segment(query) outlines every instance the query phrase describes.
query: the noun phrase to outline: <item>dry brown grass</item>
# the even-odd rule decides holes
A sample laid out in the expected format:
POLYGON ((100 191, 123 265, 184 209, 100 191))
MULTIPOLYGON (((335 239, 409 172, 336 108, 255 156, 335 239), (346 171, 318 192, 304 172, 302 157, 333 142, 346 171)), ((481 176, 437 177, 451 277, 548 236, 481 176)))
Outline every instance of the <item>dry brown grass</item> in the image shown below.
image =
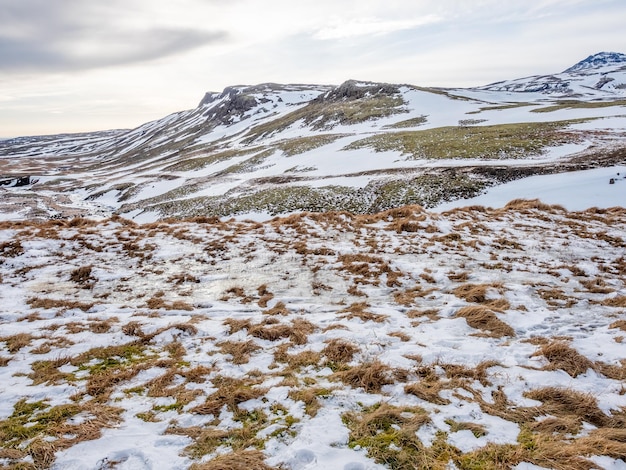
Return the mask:
POLYGON ((618 320, 610 324, 609 328, 614 329, 619 329, 622 331, 626 331, 626 320, 618 320))
POLYGON ((287 363, 291 369, 298 369, 303 367, 312 366, 316 366, 320 362, 321 358, 321 353, 315 351, 308 350, 287 356, 287 363))
POLYGON ((68 300, 60 300, 36 297, 37 298, 28 298, 27 303, 31 308, 48 310, 49 309, 58 309, 63 311, 75 309, 79 309, 85 312, 89 311, 94 305, 94 303, 90 303, 68 300))
POLYGON ((227 318, 223 323, 229 327, 229 332, 231 335, 236 333, 244 329, 249 330, 252 325, 252 322, 250 318, 245 319, 227 318))
POLYGON ((333 339, 326 342, 326 346, 322 351, 322 353, 327 359, 333 363, 347 363, 353 360, 354 355, 360 352, 359 348, 352 343, 342 339, 333 339))
POLYGON ((67 357, 60 357, 53 360, 37 361, 33 362, 31 366, 33 372, 27 376, 33 381, 33 385, 48 384, 57 384, 67 380, 68 376, 69 375, 58 370, 63 365, 70 363, 71 358, 67 357))
POLYGON ((490 337, 500 338, 506 336, 515 337, 515 330, 506 323, 499 319, 493 311, 483 306, 470 306, 468 307, 463 307, 456 312, 456 317, 461 317, 465 319, 470 327, 482 330, 488 332, 490 337))
POLYGON ((175 284, 173 285, 179 286, 183 284, 189 283, 193 283, 195 284, 200 283, 200 279, 193 275, 188 273, 181 273, 170 276, 167 281, 175 284))
POLYGON ((598 277, 591 280, 581 281, 581 284, 591 293, 607 294, 615 291, 615 289, 607 285, 604 279, 598 277))
POLYGON ((568 212, 562 206, 556 205, 549 205, 542 202, 538 199, 529 200, 523 199, 515 199, 506 204, 504 210, 514 210, 522 212, 529 210, 538 210, 544 212, 553 214, 557 212, 562 212, 560 213, 568 212))
POLYGON ((353 296, 360 297, 365 297, 367 296, 363 291, 359 290, 357 286, 356 285, 352 285, 347 289, 347 293, 353 296))
POLYGON ((574 435, 580 431, 580 422, 579 418, 566 416, 567 417, 548 417, 539 421, 529 424, 529 429, 534 432, 550 434, 558 434, 565 435, 569 434, 574 435))
POLYGON ((467 430, 471 431, 477 438, 487 435, 486 428, 482 425, 476 423, 468 422, 458 422, 451 419, 448 419, 444 422, 449 425, 451 433, 467 430))
POLYGON ((269 301, 274 298, 274 294, 269 291, 267 286, 266 284, 262 284, 262 285, 258 287, 257 292, 260 297, 258 301, 258 305, 262 308, 266 308, 269 301))
POLYGON ((399 407, 384 403, 365 408, 360 412, 348 412, 341 417, 350 431, 348 444, 352 448, 360 447, 367 450, 367 456, 378 463, 395 470, 424 468, 443 469, 450 459, 450 455, 443 456, 433 455, 421 442, 416 434, 419 429, 430 422, 427 412, 419 407, 399 407))
POLYGON ((221 455, 207 462, 193 464, 189 470, 276 470, 275 467, 268 466, 264 461, 265 457, 263 453, 257 450, 243 450, 221 455))
POLYGON ((448 279, 455 282, 466 282, 469 278, 470 273, 467 271, 460 271, 458 272, 450 272, 448 275, 448 279))
POLYGON ((217 344, 223 354, 228 354, 232 356, 232 362, 235 364, 244 364, 249 362, 251 354, 262 348, 251 340, 245 342, 241 341, 237 342, 233 341, 227 341, 217 344))
POLYGON ((331 392, 323 388, 306 387, 308 388, 297 390, 292 390, 289 392, 289 396, 292 400, 304 402, 305 407, 305 411, 310 417, 315 417, 321 406, 319 399, 320 394, 328 394, 331 392))
POLYGON ((441 396, 440 391, 453 388, 459 383, 441 380, 437 377, 432 377, 432 376, 413 383, 409 384, 404 387, 404 392, 413 395, 422 400, 439 405, 446 405, 450 403, 450 400, 441 396))
POLYGON ((147 335, 142 331, 141 326, 138 321, 132 321, 122 326, 121 331, 125 334, 129 336, 135 336, 143 338, 147 335))
POLYGON ((3 258, 14 258, 20 256, 24 253, 24 249, 20 240, 15 240, 11 241, 0 243, 0 253, 3 258))
POLYGON ((398 291, 394 292, 393 296, 395 302, 401 305, 408 307, 414 304, 417 298, 421 298, 425 297, 435 291, 437 289, 429 289, 423 290, 421 286, 418 285, 412 288, 402 291, 398 291))
POLYGON ((398 278, 403 274, 392 270, 388 263, 379 256, 375 256, 367 254, 360 253, 356 254, 346 254, 338 256, 338 261, 342 263, 341 269, 354 277, 355 284, 369 284, 378 286, 383 275, 387 274, 387 286, 392 287, 399 284, 398 278))
POLYGON ((538 289, 537 292, 542 299, 550 306, 555 308, 560 307, 569 308, 576 304, 578 300, 564 293, 561 289, 557 288, 551 288, 549 289, 538 289))
POLYGON ((377 361, 357 365, 347 370, 335 373, 335 376, 345 384, 355 388, 362 388, 369 393, 379 393, 383 386, 395 383, 393 369, 387 365, 377 361))
POLYGON ((83 266, 73 270, 70 274, 70 280, 80 285, 84 289, 92 289, 97 279, 92 276, 92 266, 83 266))
POLYGON ((485 304, 486 303, 492 304, 495 299, 489 300, 487 298, 488 289, 493 288, 502 291, 502 286, 499 284, 474 284, 468 283, 457 287, 453 291, 454 295, 468 302, 485 304))
POLYGON ((89 377, 85 386, 85 391, 97 401, 103 403, 109 399, 114 387, 135 377, 138 373, 147 368, 146 364, 136 364, 122 368, 113 368, 106 371, 93 372, 89 377))
POLYGON ((370 306, 365 302, 352 303, 349 307, 339 311, 339 313, 348 313, 339 318, 344 318, 349 320, 357 318, 364 322, 371 321, 378 323, 384 322, 388 317, 387 315, 383 315, 375 314, 365 310, 370 306))
POLYGON ((308 343, 308 335, 316 331, 317 327, 312 323, 307 320, 300 318, 296 318, 292 323, 292 332, 290 336, 290 340, 297 345, 302 345, 308 343))
POLYGON ((439 310, 435 309, 427 309, 425 310, 411 310, 406 313, 407 317, 412 319, 417 318, 421 318, 425 317, 430 319, 434 321, 438 319, 439 310))
POLYGON ((269 315, 279 315, 286 316, 290 314, 291 313, 283 302, 278 302, 273 307, 269 309, 264 311, 263 313, 269 315))
POLYGON ((248 333, 257 338, 269 341, 277 341, 281 339, 289 338, 292 334, 293 330, 292 326, 285 324, 268 325, 264 324, 258 324, 249 328, 248 333))
POLYGON ((161 309, 168 310, 174 310, 193 311, 194 309, 193 305, 183 301, 177 300, 172 302, 168 302, 161 296, 155 295, 146 301, 146 307, 153 310, 157 310, 161 309))
POLYGON ((395 337, 399 339, 403 342, 409 342, 412 338, 411 336, 406 333, 402 331, 393 331, 395 332, 390 332, 388 335, 392 337, 395 337))
POLYGON ((33 340, 38 338, 28 333, 19 333, 14 335, 0 337, 0 342, 4 342, 8 351, 13 354, 19 352, 23 348, 29 346, 33 340))
POLYGON ((241 303, 245 304, 249 304, 254 300, 252 296, 246 295, 245 291, 242 287, 238 286, 232 286, 225 291, 220 300, 227 301, 234 297, 235 298, 239 298, 241 303))
POLYGON ((604 300, 601 304, 605 306, 616 307, 626 307, 626 296, 617 296, 612 298, 604 300))
POLYGON ((190 410, 194 413, 205 415, 210 414, 217 417, 223 407, 234 413, 238 412, 238 405, 246 401, 264 396, 267 390, 256 386, 260 381, 250 378, 238 379, 222 376, 218 376, 212 381, 217 390, 207 397, 205 403, 199 405, 190 410))
POLYGON ((487 379, 487 369, 500 365, 497 361, 483 361, 473 368, 465 365, 453 364, 439 364, 444 370, 448 379, 467 379, 476 380, 486 387, 490 385, 490 383, 487 379))
POLYGON ((215 370, 211 367, 209 367, 200 365, 187 370, 179 371, 179 374, 183 376, 187 381, 195 383, 204 383, 206 380, 206 376, 213 372, 215 370))
POLYGON ((5 420, 0 421, 0 438, 3 446, 0 450, 1 459, 6 459, 2 468, 19 469, 32 469, 36 470, 49 468, 53 464, 56 452, 70 447, 80 442, 100 438, 102 429, 115 425, 120 421, 119 416, 122 410, 116 408, 89 403, 85 404, 67 404, 50 407, 44 402, 28 402, 21 400, 14 405, 14 413, 5 420), (71 424, 68 419, 81 413, 86 417, 80 424, 71 424), (24 461, 27 456, 31 459, 32 464, 24 461))
POLYGON ((626 359, 621 359, 619 365, 615 364, 608 364, 601 362, 594 362, 594 369, 598 372, 609 378, 620 381, 626 380, 626 359))
POLYGON ((386 431, 401 428, 414 434, 423 425, 430 423, 430 419, 427 412, 420 408, 403 408, 384 403, 383 404, 375 405, 366 409, 360 414, 352 413, 348 413, 345 417, 348 422, 353 434, 353 438, 356 440, 366 436, 375 436, 382 431, 386 431))
POLYGON ((598 427, 611 426, 611 418, 601 411, 597 404, 597 400, 590 394, 583 393, 570 389, 555 387, 546 387, 528 391, 524 393, 525 397, 542 402, 541 411, 542 414, 577 419, 580 424, 583 420, 598 427))
POLYGON ((579 353, 563 341, 555 341, 543 346, 533 356, 542 355, 548 360, 549 364, 546 368, 548 370, 563 370, 571 376, 576 377, 581 374, 585 373, 589 368, 594 369, 594 364, 587 358, 579 353))

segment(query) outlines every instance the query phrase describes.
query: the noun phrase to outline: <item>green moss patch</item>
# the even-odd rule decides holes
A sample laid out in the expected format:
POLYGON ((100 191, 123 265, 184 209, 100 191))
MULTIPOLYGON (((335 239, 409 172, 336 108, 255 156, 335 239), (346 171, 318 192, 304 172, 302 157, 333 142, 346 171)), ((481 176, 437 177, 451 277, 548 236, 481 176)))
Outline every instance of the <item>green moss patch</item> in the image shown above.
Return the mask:
POLYGON ((498 159, 525 158, 541 154, 545 147, 560 145, 578 141, 576 134, 566 132, 567 126, 578 121, 559 121, 561 122, 508 124, 485 126, 466 126, 444 127, 418 131, 409 131, 381 134, 357 141, 347 146, 343 150, 353 150, 365 148, 371 148, 377 152, 390 151, 398 151, 412 159, 498 159))

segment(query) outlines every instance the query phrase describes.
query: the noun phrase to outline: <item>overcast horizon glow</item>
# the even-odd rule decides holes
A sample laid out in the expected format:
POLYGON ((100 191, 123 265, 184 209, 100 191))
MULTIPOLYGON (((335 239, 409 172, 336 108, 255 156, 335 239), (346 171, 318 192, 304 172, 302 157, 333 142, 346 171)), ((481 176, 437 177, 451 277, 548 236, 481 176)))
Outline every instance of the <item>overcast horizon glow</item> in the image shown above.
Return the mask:
POLYGON ((134 127, 174 112, 195 107, 207 91, 220 91, 231 84, 290 83, 340 84, 348 79, 447 87, 467 87, 538 74, 558 73, 591 54, 602 51, 626 52, 626 36, 623 32, 626 4, 623 0, 512 0, 506 2, 491 0, 385 0, 301 0, 297 2, 282 0, 179 0, 175 2, 157 0, 0 0, 0 137, 77 132, 134 127))

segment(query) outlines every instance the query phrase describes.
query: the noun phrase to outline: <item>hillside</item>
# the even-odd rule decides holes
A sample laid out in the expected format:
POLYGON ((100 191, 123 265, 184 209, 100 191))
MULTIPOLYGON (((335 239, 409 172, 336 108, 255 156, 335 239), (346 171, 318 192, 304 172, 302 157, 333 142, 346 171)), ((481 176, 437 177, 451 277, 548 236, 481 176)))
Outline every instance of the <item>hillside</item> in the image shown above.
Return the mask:
POLYGON ((348 210, 354 213, 372 213, 412 203, 430 208, 446 202, 479 195, 495 185, 529 176, 616 165, 625 161, 626 55, 600 52, 553 76, 537 76, 470 89, 446 89, 352 81, 337 86, 268 84, 230 87, 219 93, 207 93, 195 109, 177 113, 128 131, 112 131, 90 134, 19 138, 0 142, 0 218, 23 219, 118 214, 144 223, 171 217, 253 215, 264 217, 298 211, 348 210), (16 186, 17 179, 28 177, 26 186, 16 186))
POLYGON ((81 219, 40 223, 8 222, 0 223, 0 384, 0 465, 13 469, 326 469, 540 469, 616 469, 624 467, 626 420, 624 339, 626 328, 626 212, 623 208, 570 212, 534 201, 514 201, 504 209, 467 208, 438 215, 414 206, 362 217, 345 213, 303 214, 261 223, 200 219, 139 225, 119 217, 98 222, 81 219))
POLYGON ((204 96, 198 106, 130 130, 0 140, 0 470, 380 470, 623 469, 626 465, 626 112, 626 55, 600 52, 553 76, 536 76, 469 89, 441 89, 350 80, 338 86, 268 84, 232 87, 204 96), (541 202, 538 197, 563 200, 563 206, 541 202), (513 199, 529 192, 533 199, 513 199))

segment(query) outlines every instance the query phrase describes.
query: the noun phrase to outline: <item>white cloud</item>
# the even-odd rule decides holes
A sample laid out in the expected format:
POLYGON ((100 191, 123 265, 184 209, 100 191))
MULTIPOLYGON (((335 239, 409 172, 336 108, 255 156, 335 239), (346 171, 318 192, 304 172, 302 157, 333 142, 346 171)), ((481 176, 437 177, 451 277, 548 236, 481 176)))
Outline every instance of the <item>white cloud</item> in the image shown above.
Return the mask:
POLYGON ((412 29, 425 25, 440 22, 441 18, 435 15, 428 15, 420 18, 408 20, 395 20, 365 19, 365 18, 346 21, 335 20, 334 23, 315 32, 314 38, 321 40, 326 40, 343 39, 353 37, 371 35, 383 35, 399 31, 412 29))
POLYGON ((197 104, 206 90, 218 91, 228 85, 273 82, 339 83, 349 78, 433 86, 471 86, 538 73, 555 73, 600 50, 626 52, 626 35, 622 34, 626 3, 622 0, 395 0, 191 0, 106 0, 0 0, 0 69, 3 73, 0 113, 0 133, 14 135, 133 126, 197 104), (65 111, 62 115, 45 115, 45 109, 65 111))

